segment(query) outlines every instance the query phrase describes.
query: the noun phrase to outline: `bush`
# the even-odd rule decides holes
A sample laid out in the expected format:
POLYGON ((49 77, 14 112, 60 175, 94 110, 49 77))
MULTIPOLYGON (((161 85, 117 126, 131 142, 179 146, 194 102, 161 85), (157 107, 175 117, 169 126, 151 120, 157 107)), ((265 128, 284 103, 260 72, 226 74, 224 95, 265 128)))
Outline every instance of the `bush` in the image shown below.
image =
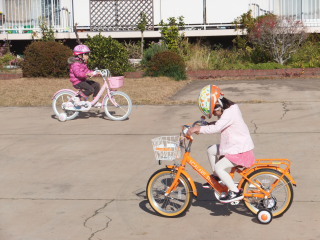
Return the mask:
POLYGON ((146 75, 153 76, 165 76, 174 78, 176 80, 182 80, 186 79, 185 63, 182 57, 176 53, 171 51, 166 51, 158 53, 149 61, 147 68, 146 75))
POLYGON ((319 42, 316 42, 308 41, 294 54, 293 55, 289 63, 291 67, 300 68, 309 68, 320 67, 320 46, 319 42))
POLYGON ((239 51, 235 49, 229 50, 223 49, 219 49, 211 52, 210 59, 210 69, 224 70, 239 69, 244 69, 244 66, 246 62, 244 59, 245 59, 245 51, 239 51))
POLYGON ((140 59, 141 57, 141 42, 139 41, 136 43, 131 41, 127 42, 129 43, 125 42, 124 45, 128 52, 130 60, 131 59, 140 59))
POLYGON ((271 69, 282 69, 287 68, 287 67, 278 63, 274 62, 269 62, 267 63, 262 63, 254 64, 250 64, 248 68, 253 69, 259 70, 262 69, 260 70, 271 69))
POLYGON ((122 75, 130 69, 129 56, 128 52, 124 46, 116 40, 113 39, 109 36, 108 38, 103 36, 100 34, 93 37, 89 36, 86 42, 90 49, 91 49, 91 53, 89 61, 89 68, 92 69, 96 68, 103 69, 109 69, 113 75, 122 75))
POLYGON ((151 43, 149 47, 144 51, 144 55, 141 63, 143 64, 141 65, 147 65, 148 62, 158 53, 163 52, 168 50, 168 49, 167 45, 161 42, 157 43, 153 43, 155 42, 151 43))
POLYGON ((6 65, 10 65, 10 62, 14 60, 15 58, 15 56, 10 53, 7 53, 1 56, 0 57, 0 67, 6 65))
POLYGON ((67 61, 68 57, 72 56, 73 52, 70 48, 58 42, 48 42, 38 41, 36 42, 32 42, 26 49, 24 53, 24 61, 22 65, 23 75, 25 77, 64 77, 68 76, 69 71, 69 67, 67 61))

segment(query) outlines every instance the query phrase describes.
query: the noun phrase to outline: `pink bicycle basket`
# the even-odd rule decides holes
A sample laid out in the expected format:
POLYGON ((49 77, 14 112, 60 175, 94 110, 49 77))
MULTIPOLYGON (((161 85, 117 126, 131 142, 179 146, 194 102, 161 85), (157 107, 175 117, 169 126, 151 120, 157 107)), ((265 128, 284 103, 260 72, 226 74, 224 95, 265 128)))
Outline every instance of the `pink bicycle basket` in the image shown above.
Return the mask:
POLYGON ((110 88, 114 89, 122 87, 124 84, 124 76, 117 76, 113 77, 109 77, 109 79, 108 77, 109 83, 110 88))

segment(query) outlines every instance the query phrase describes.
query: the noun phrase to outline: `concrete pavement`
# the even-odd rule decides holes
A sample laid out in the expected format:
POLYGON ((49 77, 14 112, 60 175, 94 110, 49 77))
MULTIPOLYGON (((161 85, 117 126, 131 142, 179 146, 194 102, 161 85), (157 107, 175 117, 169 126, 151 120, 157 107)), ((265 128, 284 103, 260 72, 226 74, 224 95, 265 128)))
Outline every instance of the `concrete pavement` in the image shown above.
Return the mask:
MULTIPOLYGON (((51 108, 0 108, 0 240, 45 240, 152 239, 257 239, 319 239, 320 205, 319 143, 320 137, 320 79, 315 79, 285 81, 279 80, 253 80, 218 81, 226 96, 240 103, 240 107, 251 132, 256 147, 255 152, 257 158, 288 158, 293 161, 292 172, 298 184, 295 189, 294 201, 290 209, 282 217, 274 219, 270 225, 260 225, 244 206, 221 205, 214 199, 212 191, 199 188, 200 195, 193 203, 187 214, 179 218, 169 219, 155 215, 145 199, 145 187, 150 175, 162 166, 157 165, 154 159, 150 139, 157 136, 178 134, 181 124, 189 123, 199 118, 200 112, 195 105, 167 106, 135 106, 129 120, 121 122, 108 121, 103 114, 83 114, 75 120, 62 123, 55 119, 51 108)), ((192 154, 205 167, 209 168, 205 150, 208 145, 218 142, 219 136, 196 136, 192 154)), ((190 101, 197 97, 199 90, 209 81, 199 81, 189 85, 173 98, 182 100, 187 95, 190 101)), ((198 186, 204 182, 194 172, 190 171, 198 186)))

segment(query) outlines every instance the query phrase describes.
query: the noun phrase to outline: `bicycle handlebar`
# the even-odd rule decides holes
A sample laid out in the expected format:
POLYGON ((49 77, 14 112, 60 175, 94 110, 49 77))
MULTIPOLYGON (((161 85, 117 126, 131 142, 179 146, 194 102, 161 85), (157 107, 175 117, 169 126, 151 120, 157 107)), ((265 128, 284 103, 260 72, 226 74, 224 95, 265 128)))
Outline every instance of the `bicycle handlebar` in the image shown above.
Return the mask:
POLYGON ((102 77, 110 77, 111 75, 111 73, 109 69, 101 69, 101 70, 97 68, 95 68, 94 73, 94 75, 96 75, 100 73, 102 77))
POLYGON ((187 133, 189 129, 189 128, 193 127, 198 124, 200 123, 200 126, 205 126, 209 124, 206 120, 205 122, 205 116, 204 118, 202 115, 201 120, 198 120, 194 122, 191 126, 187 125, 183 125, 182 132, 185 137, 191 141, 193 141, 193 137, 192 136, 188 136, 187 133))

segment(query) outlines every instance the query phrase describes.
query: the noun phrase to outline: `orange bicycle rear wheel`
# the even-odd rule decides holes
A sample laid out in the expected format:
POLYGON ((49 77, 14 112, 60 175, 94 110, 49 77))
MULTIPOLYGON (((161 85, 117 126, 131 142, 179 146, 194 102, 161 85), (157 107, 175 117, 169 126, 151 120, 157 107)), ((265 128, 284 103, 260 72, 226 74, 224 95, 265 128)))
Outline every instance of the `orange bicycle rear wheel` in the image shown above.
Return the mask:
POLYGON ((191 204, 193 196, 191 186, 189 182, 186 177, 182 175, 180 176, 178 186, 167 196, 164 195, 173 182, 175 178, 176 174, 170 169, 165 168, 157 171, 151 176, 148 182, 146 189, 147 194, 147 198, 152 208, 158 213, 163 216, 170 217, 176 217, 186 212, 189 208, 191 204))
POLYGON ((241 187, 243 188, 245 194, 252 194, 253 196, 244 198, 244 202, 246 206, 252 213, 257 214, 260 209, 267 209, 271 211, 274 218, 275 217, 280 216, 286 212, 292 204, 293 198, 293 188, 291 183, 286 176, 280 179, 282 173, 273 169, 260 169, 255 171, 248 176, 250 180, 256 183, 260 186, 265 190, 271 190, 272 184, 279 180, 279 182, 275 188, 271 193, 271 197, 267 198, 256 197, 253 195, 257 194, 257 195, 262 193, 255 185, 247 181, 245 181, 241 187))

